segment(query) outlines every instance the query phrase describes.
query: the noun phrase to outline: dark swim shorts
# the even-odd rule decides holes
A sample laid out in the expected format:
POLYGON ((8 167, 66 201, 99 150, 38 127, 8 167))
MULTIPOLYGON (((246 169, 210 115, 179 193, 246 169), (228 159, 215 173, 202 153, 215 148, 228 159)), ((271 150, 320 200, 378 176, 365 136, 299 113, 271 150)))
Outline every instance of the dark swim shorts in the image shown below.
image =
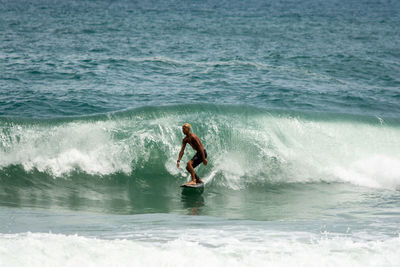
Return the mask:
MULTIPOLYGON (((201 152, 197 152, 191 160, 193 161, 193 165, 192 163, 193 168, 197 167, 199 164, 203 162, 202 157, 202 156, 201 152)), ((207 157, 207 153, 205 149, 204 148, 204 152, 206 159, 207 157)))

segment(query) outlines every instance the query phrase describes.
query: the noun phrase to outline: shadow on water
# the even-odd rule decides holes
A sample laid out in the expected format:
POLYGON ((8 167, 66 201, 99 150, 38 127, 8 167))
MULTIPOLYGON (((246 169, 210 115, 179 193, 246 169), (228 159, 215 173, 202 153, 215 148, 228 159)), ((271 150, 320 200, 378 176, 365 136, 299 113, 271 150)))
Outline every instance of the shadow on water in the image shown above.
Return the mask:
POLYGON ((181 196, 181 201, 183 205, 184 209, 185 209, 190 211, 190 215, 202 215, 201 212, 201 207, 205 206, 205 201, 203 196, 202 195, 204 188, 196 189, 188 189, 184 188, 182 191, 181 196))

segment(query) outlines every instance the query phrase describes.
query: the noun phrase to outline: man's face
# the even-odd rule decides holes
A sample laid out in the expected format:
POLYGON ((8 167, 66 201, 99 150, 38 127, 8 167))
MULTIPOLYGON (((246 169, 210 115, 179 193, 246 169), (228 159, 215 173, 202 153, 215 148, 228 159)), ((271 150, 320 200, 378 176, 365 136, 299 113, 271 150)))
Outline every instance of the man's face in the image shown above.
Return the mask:
POLYGON ((182 131, 186 136, 189 132, 189 128, 188 128, 185 126, 182 127, 182 131))

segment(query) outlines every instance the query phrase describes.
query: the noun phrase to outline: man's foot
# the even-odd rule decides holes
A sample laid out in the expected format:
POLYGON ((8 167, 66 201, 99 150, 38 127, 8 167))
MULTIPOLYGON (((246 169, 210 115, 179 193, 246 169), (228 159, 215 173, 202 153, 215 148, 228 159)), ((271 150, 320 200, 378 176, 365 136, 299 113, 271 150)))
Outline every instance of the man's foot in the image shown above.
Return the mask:
POLYGON ((196 177, 196 183, 203 183, 199 176, 197 174, 195 175, 196 177))
POLYGON ((191 181, 185 184, 186 185, 196 185, 196 181, 191 181))

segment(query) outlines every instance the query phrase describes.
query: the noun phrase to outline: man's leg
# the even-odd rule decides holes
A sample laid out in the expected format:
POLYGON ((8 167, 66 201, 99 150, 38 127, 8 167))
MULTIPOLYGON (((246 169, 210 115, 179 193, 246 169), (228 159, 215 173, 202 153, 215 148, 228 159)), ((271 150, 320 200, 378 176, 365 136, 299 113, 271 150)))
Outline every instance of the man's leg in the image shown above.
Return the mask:
POLYGON ((194 171, 193 165, 193 161, 191 159, 187 164, 186 169, 191 175, 191 178, 192 180, 186 184, 196 184, 196 175, 194 171))
POLYGON ((202 181, 198 175, 196 174, 195 173, 196 179, 196 183, 202 183, 202 181))

